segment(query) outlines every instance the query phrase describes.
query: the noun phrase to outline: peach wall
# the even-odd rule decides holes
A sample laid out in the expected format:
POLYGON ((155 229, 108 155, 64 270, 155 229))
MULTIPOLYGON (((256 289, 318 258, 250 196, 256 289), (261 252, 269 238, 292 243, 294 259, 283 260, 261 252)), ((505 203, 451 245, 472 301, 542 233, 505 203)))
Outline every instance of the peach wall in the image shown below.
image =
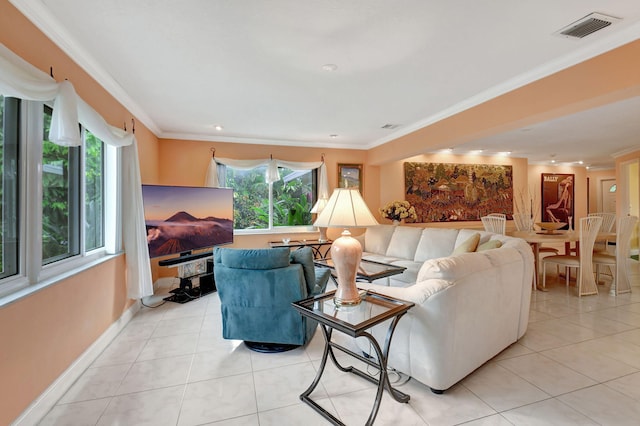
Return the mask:
POLYGON ((615 169, 609 169, 607 170, 588 171, 587 176, 589 179, 589 188, 588 211, 589 213, 601 211, 602 202, 601 201, 602 194, 600 192, 602 180, 616 179, 615 169))
MULTIPOLYGON (((124 255, 123 255, 36 292, 0 309, 0 399, 0 425, 9 424, 16 418, 112 324, 133 302, 126 298, 124 255)), ((120 126, 127 122, 127 128, 131 129, 132 114, 128 111, 37 29, 6 0, 0 0, 0 42, 39 69, 48 73, 51 65, 56 81, 67 79, 73 83, 78 94, 91 105, 111 124, 120 126)), ((158 180, 158 158, 157 139, 141 122, 136 122, 136 133, 140 154, 142 179, 151 183, 158 180)))
POLYGON ((0 309, 0 341, 2 345, 0 360, 0 395, 0 424, 8 425, 89 347, 130 305, 125 292, 113 283, 123 282, 125 263, 123 254, 113 261, 106 262, 19 300, 0 309))

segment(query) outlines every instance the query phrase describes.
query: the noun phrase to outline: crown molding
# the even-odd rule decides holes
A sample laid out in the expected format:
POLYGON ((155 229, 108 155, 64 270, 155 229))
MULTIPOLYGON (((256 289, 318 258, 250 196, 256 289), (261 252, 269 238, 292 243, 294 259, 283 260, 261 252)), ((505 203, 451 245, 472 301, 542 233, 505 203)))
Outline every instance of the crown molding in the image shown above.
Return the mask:
POLYGON ((316 141, 307 141, 263 138, 229 136, 213 134, 175 133, 177 132, 161 132, 158 136, 159 139, 175 139, 208 142, 221 142, 245 144, 271 145, 278 146, 304 147, 311 148, 323 148, 363 150, 367 150, 367 146, 344 143, 346 144, 333 143, 320 140, 316 141))
MULTIPOLYGON (((430 125, 517 89, 531 83, 612 50, 640 38, 640 22, 618 32, 614 33, 602 39, 587 47, 574 51, 569 54, 515 77, 495 86, 424 119, 404 127, 383 138, 377 140, 368 145, 367 150, 399 138, 430 125)), ((576 43, 577 41, 566 39, 569 43, 576 43)), ((559 37, 560 41, 565 40, 559 37)))
POLYGON ((96 60, 90 53, 83 48, 50 11, 48 7, 40 0, 9 0, 15 7, 62 50, 90 76, 94 79, 144 125, 157 135, 162 131, 146 112, 96 60))

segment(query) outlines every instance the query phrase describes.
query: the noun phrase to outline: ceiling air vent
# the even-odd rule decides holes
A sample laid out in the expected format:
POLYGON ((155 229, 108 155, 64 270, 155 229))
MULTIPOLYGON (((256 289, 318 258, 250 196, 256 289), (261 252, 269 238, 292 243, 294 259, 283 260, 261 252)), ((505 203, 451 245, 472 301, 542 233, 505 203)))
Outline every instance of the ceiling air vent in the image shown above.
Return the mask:
POLYGON ((391 130, 396 129, 401 125, 397 124, 386 124, 381 127, 383 129, 387 129, 391 130))
POLYGON ((558 31, 556 34, 562 36, 581 39, 610 25, 621 19, 619 18, 597 13, 592 13, 558 31))

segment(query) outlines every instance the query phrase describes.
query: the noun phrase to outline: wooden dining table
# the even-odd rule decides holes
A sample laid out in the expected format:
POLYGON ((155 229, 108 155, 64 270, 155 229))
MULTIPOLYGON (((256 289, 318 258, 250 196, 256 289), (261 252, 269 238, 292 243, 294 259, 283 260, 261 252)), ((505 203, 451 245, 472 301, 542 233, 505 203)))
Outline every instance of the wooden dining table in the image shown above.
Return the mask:
MULTIPOLYGON (((540 272, 539 268, 540 262, 539 256, 541 244, 564 244, 565 250, 564 254, 567 255, 574 251, 579 255, 579 248, 580 232, 576 230, 558 230, 553 232, 541 231, 513 231, 507 232, 507 235, 522 239, 531 245, 534 253, 534 270, 535 272, 534 281, 536 289, 540 291, 547 291, 547 289, 540 286, 539 281, 540 272), (571 244, 575 242, 575 246, 572 250, 571 244)), ((615 240, 617 234, 610 232, 605 232, 597 234, 596 241, 602 241, 615 240)))

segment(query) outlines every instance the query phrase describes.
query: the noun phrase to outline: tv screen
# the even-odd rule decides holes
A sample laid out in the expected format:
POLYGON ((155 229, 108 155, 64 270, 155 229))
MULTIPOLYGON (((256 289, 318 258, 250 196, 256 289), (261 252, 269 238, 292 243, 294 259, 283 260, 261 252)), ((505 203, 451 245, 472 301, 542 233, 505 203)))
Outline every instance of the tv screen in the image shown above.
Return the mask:
POLYGON ((193 187, 152 185, 142 185, 142 192, 149 253, 151 258, 180 254, 188 254, 193 250, 208 248, 233 242, 233 190, 228 188, 193 187))

